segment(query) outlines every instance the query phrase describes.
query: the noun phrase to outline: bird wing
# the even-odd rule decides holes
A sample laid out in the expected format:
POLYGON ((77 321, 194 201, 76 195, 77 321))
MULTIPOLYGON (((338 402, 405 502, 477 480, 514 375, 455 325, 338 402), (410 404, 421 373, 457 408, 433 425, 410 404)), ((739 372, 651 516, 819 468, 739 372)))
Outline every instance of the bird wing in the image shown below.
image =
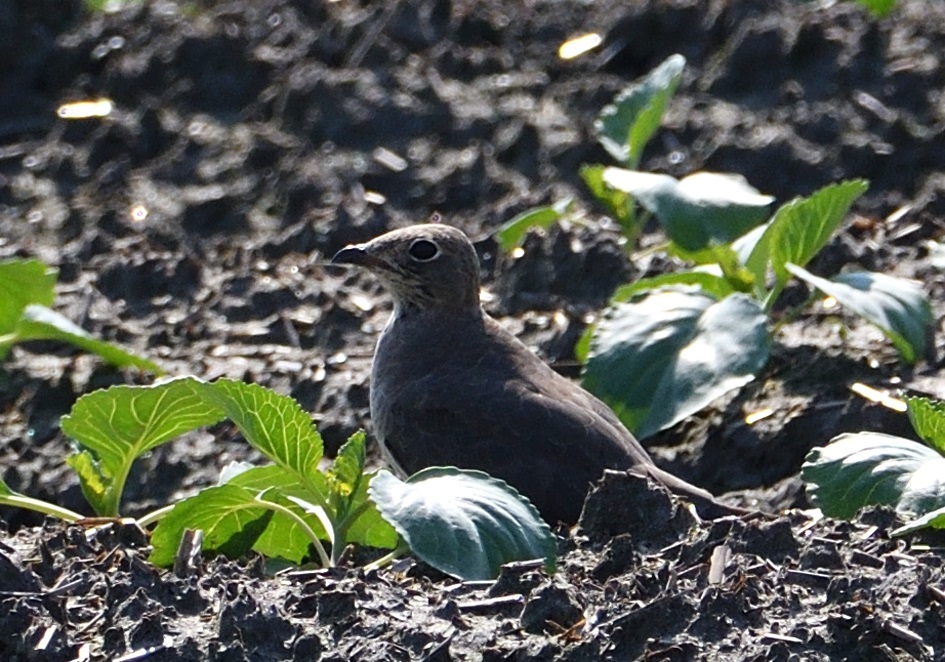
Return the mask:
POLYGON ((481 365, 475 370, 434 372, 395 389, 385 389, 385 399, 373 406, 377 432, 389 455, 409 474, 427 466, 450 465, 483 470, 512 484, 529 497, 548 519, 575 520, 589 485, 599 478, 605 468, 627 468, 637 463, 650 463, 648 456, 623 427, 601 419, 593 397, 556 373, 535 381, 493 373, 481 365))

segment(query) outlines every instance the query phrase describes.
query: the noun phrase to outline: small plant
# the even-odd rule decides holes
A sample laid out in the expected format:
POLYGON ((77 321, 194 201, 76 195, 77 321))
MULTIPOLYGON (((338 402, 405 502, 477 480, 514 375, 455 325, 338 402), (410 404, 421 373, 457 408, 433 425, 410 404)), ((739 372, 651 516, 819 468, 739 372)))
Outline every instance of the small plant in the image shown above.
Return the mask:
MULTIPOLYGON (((593 194, 618 219, 631 246, 648 218, 655 217, 667 235, 666 253, 693 266, 684 270, 643 279, 618 288, 608 308, 577 345, 576 354, 584 364, 584 385, 608 402, 631 430, 644 438, 700 410, 715 399, 753 379, 769 359, 774 306, 791 278, 797 278, 834 299, 884 331, 906 362, 915 363, 930 347, 933 319, 928 298, 916 283, 862 270, 824 279, 803 269, 828 244, 854 202, 868 187, 863 179, 828 185, 810 196, 785 203, 765 223, 773 197, 761 194, 738 175, 698 172, 679 180, 671 176, 635 170, 646 142, 652 137, 669 99, 677 87, 685 60, 674 54, 642 80, 625 89, 601 114, 595 125, 604 148, 627 167, 585 166, 581 173, 593 194)), ((514 246, 533 224, 547 225, 571 213, 570 203, 533 210, 509 222, 496 234, 502 247, 514 246)), ((789 313, 799 314, 806 305, 789 313)))
POLYGON ((890 14, 895 8, 897 3, 896 0, 854 0, 859 4, 867 8, 868 11, 876 18, 881 18, 890 14))
POLYGON ((97 339, 60 314, 48 307, 53 304, 57 272, 38 260, 9 259, 0 262, 0 360, 6 357, 12 346, 17 343, 34 340, 56 340, 66 342, 99 355, 107 362, 120 367, 131 366, 157 374, 163 374, 162 370, 154 363, 144 358, 136 356, 110 343, 97 339))
MULTIPOLYGON (((99 517, 119 517, 122 491, 134 460, 183 433, 228 419, 234 422, 249 443, 272 462, 266 466, 232 465, 225 470, 219 484, 137 519, 140 526, 153 528, 151 561, 164 567, 171 564, 186 528, 203 530, 205 550, 236 557, 251 551, 299 564, 314 553, 322 566, 335 565, 349 543, 394 550, 383 562, 409 549, 430 565, 465 580, 495 577, 502 563, 543 557, 549 569, 554 567, 555 544, 553 536, 532 505, 507 484, 482 473, 449 467, 424 470, 403 481, 386 471, 365 473, 365 438, 362 431, 350 437, 326 472, 318 468, 323 455, 322 439, 299 403, 259 386, 227 379, 210 383, 187 376, 151 386, 116 386, 82 396, 62 422, 62 430, 78 443, 67 462, 78 474, 83 494, 99 517)), ((28 508, 79 523, 83 516, 13 492, 0 480, 0 504, 28 508)))
POLYGON ((140 0, 84 0, 84 5, 87 12, 94 13, 114 13, 122 10, 126 8, 140 3, 140 0))
POLYGON ((812 500, 826 516, 850 519, 862 508, 869 505, 889 505, 913 520, 892 534, 901 535, 924 528, 945 528, 945 402, 919 397, 905 397, 907 411, 914 430, 924 443, 880 433, 864 432, 842 434, 831 440, 827 446, 812 449, 805 460, 801 474, 812 500))

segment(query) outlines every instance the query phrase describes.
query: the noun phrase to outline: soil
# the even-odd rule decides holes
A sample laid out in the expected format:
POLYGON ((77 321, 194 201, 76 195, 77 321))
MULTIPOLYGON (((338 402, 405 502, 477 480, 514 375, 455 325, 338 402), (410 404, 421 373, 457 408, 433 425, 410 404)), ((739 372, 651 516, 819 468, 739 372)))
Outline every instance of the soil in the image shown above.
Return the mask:
MULTIPOLYGON (((611 162, 594 137, 593 120, 617 92, 676 52, 688 59, 681 86, 641 166, 679 176, 703 169, 738 173, 782 202, 844 178, 865 177, 872 183, 836 238, 808 268, 821 276, 859 267, 921 280, 941 318, 944 283, 937 243, 945 233, 945 6, 934 0, 905 1, 890 18, 874 20, 857 3, 780 0, 543 1, 395 0, 387 3, 260 0, 131 3, 116 12, 89 12, 79 0, 9 0, 0 10, 0 256, 36 256, 59 269, 56 309, 89 331, 157 360, 169 373, 247 379, 293 396, 312 412, 330 454, 361 426, 369 431, 368 376, 374 339, 389 313, 389 300, 369 275, 326 268, 325 260, 344 245, 438 214, 477 240, 491 313, 565 374, 577 376, 573 344, 618 284, 673 267, 660 253, 630 250, 578 179, 581 164, 611 162), (520 256, 500 255, 490 234, 521 210, 572 196, 584 219, 530 235, 520 256), (107 118, 62 120, 55 111, 64 103, 98 98, 115 102, 107 118), (571 61, 558 59, 559 44, 587 31, 603 35, 601 47, 571 61)), ((285 569, 276 573, 260 559, 203 559, 195 573, 179 575, 147 564, 148 537, 129 521, 70 528, 17 509, 0 511, 0 660, 629 660, 945 660, 945 582, 941 538, 890 538, 900 519, 888 509, 867 510, 853 523, 816 518, 797 473, 808 450, 845 431, 872 430, 913 437, 905 417, 850 392, 853 382, 945 397, 937 363, 904 366, 878 331, 843 312, 816 308, 780 329, 771 361, 756 381, 646 443, 661 465, 694 483, 770 515, 702 522, 664 491, 628 476, 608 475, 592 494, 574 531, 559 530, 560 568, 551 576, 528 564, 507 567, 496 582, 460 583, 408 558, 382 571, 285 569), (771 415, 750 425, 745 415, 770 409, 771 415)), ((15 348, 0 369, 0 476, 13 489, 87 513, 58 420, 81 394, 116 383, 149 383, 149 376, 117 370, 55 343, 33 343, 15 348)), ((260 459, 229 425, 220 425, 161 446, 137 464, 126 490, 124 514, 138 515, 214 483, 229 461, 260 459)), ((650 227, 641 242, 653 247, 662 237, 650 227)), ((798 286, 786 298, 802 302, 807 293, 798 286)))

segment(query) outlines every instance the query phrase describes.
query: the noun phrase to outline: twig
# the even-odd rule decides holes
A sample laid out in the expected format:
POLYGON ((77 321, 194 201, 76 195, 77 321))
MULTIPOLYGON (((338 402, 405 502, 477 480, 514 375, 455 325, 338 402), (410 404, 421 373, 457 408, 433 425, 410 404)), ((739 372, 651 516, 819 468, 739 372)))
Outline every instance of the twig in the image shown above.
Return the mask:
POLYGON ((399 8, 399 0, 393 0, 386 3, 383 11, 376 21, 371 25, 351 52, 346 62, 346 66, 353 68, 358 67, 367 53, 377 40, 381 33, 399 8))

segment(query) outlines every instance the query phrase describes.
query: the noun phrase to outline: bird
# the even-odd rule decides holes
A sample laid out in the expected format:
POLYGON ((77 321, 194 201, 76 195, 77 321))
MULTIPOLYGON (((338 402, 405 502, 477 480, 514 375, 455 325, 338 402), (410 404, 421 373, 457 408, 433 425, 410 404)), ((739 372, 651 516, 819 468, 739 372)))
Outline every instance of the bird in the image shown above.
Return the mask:
POLYGON ((369 396, 370 416, 384 459, 400 474, 407 476, 432 465, 480 470, 505 481, 529 499, 548 523, 573 525, 578 519, 588 490, 607 469, 632 471, 652 478, 675 493, 691 500, 703 518, 745 512, 718 501, 708 492, 656 466, 644 448, 607 405, 578 384, 558 373, 483 310, 480 301, 480 264, 473 244, 461 230, 441 222, 428 222, 392 230, 364 243, 345 246, 332 257, 332 264, 361 266, 374 274, 393 298, 393 310, 377 341, 372 363, 369 396))

